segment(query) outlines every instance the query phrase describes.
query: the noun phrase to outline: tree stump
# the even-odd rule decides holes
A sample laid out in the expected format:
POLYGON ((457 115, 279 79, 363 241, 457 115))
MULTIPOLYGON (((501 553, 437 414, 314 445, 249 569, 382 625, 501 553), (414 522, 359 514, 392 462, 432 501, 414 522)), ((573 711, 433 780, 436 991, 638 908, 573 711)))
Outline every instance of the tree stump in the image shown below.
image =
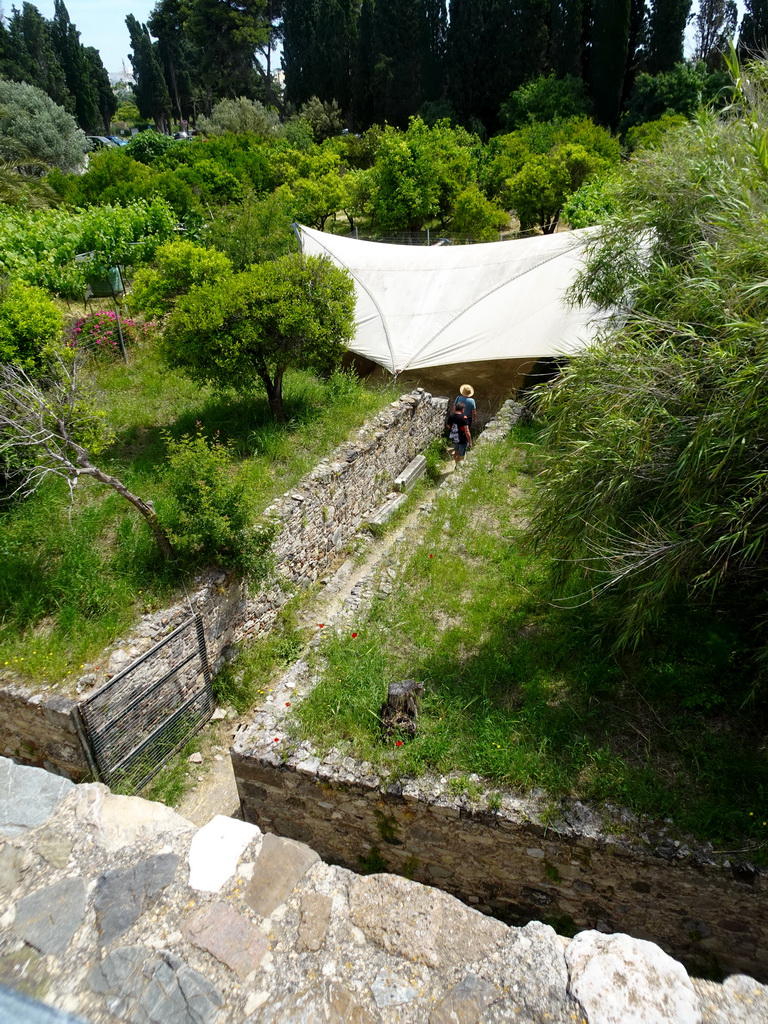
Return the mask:
POLYGON ((419 700, 424 688, 423 683, 412 679, 408 679, 389 684, 387 699, 381 706, 380 713, 382 736, 385 740, 391 738, 395 733, 404 734, 412 737, 416 735, 419 710, 419 700))

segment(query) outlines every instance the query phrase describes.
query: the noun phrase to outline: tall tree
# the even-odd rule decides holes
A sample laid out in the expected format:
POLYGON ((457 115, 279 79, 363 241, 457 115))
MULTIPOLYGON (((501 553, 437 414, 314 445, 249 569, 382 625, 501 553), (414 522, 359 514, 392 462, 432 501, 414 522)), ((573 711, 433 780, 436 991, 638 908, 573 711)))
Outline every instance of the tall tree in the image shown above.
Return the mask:
POLYGON ((269 86, 265 71, 256 59, 256 51, 265 45, 270 35, 270 28, 265 0, 187 0, 184 27, 191 42, 195 45, 200 56, 200 75, 206 89, 206 113, 210 114, 214 98, 245 96, 251 99, 263 99, 269 86))
POLYGON ((54 47, 64 73, 67 87, 74 100, 74 114, 81 128, 88 133, 96 132, 102 123, 102 117, 99 105, 99 88, 93 76, 94 66, 87 58, 79 39, 79 32, 71 21, 63 0, 54 0, 54 16, 51 26, 51 31, 54 47))
POLYGON ((583 75, 584 0, 551 0, 549 20, 549 53, 548 62, 558 79, 569 75, 578 78, 583 75))
POLYGON ((736 0, 699 0, 699 8, 694 20, 695 24, 695 59, 704 62, 710 72, 714 70, 722 63, 722 56, 735 33, 738 14, 736 0))
POLYGON ((685 28, 689 18, 692 0, 652 0, 648 18, 648 42, 644 70, 651 74, 669 71, 676 64, 683 60, 685 28))
POLYGON ((741 23, 739 37, 739 54, 755 56, 768 50, 768 0, 746 0, 745 7, 745 13, 741 23))
POLYGON ((85 60, 90 70, 90 75, 95 91, 98 108, 105 135, 110 133, 110 123, 118 105, 117 98, 111 86, 108 73, 104 67, 98 50, 93 47, 84 47, 84 54, 85 60))
POLYGON ((51 23, 45 20, 33 4, 25 2, 20 11, 15 7, 0 47, 0 73, 11 80, 24 81, 41 89, 56 103, 74 113, 74 98, 68 88, 63 69, 54 46, 51 23))
POLYGON ((379 123, 387 122, 405 128, 412 112, 420 106, 422 99, 422 35, 421 0, 390 0, 375 5, 373 15, 374 62, 372 72, 374 118, 379 123))
POLYGON ((592 10, 588 70, 588 83, 597 118, 604 125, 614 128, 618 120, 627 64, 631 15, 631 0, 610 0, 610 2, 595 3, 592 10))
POLYGON ((133 15, 128 14, 126 20, 133 52, 130 58, 136 83, 135 89, 137 105, 142 116, 153 120, 159 131, 166 132, 169 128, 171 103, 156 45, 152 41, 146 26, 140 24, 133 15))
POLYGON ((164 70, 167 86, 178 120, 182 121, 195 114, 195 96, 201 96, 203 91, 198 72, 201 56, 186 34, 184 27, 186 8, 184 0, 159 0, 149 17, 147 26, 158 42, 158 53, 164 70))
POLYGON ((283 11, 283 61, 286 79, 286 100, 297 107, 313 96, 327 102, 335 99, 345 113, 350 109, 352 93, 352 74, 358 6, 354 0, 285 0, 283 11))

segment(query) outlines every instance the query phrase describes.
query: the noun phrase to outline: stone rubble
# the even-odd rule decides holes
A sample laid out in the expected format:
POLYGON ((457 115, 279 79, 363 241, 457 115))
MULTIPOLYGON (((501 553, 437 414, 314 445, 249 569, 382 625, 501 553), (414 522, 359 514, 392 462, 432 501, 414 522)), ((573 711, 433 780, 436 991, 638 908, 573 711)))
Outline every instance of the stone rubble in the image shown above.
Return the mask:
POLYGON ((5 986, 92 1024, 476 1024, 767 1024, 768 988, 740 975, 721 984, 689 978, 683 967, 650 942, 587 931, 568 941, 538 921, 517 929, 483 915, 438 890, 392 875, 361 876, 322 862, 310 848, 232 819, 215 818, 200 830, 164 806, 114 794, 100 784, 74 785, 0 758, 0 1020, 15 1020, 5 986), (35 813, 22 823, 17 808, 26 801, 35 805, 35 813))

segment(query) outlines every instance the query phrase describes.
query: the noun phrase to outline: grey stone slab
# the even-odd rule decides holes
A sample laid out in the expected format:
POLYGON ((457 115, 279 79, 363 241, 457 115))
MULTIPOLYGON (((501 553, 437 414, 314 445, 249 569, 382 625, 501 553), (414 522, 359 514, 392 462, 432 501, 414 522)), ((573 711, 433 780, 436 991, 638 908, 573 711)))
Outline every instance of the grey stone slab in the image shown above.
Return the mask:
POLYGON ((31 863, 31 858, 28 852, 14 847, 6 843, 0 850, 0 892, 11 893, 19 886, 31 863))
POLYGON ((301 952, 316 952, 322 947, 329 925, 332 907, 332 898, 323 894, 313 893, 307 893, 301 899, 301 918, 296 945, 296 951, 301 952))
POLYGON ((95 895, 95 909, 97 925, 102 944, 107 944, 129 929, 147 908, 155 897, 172 882, 181 859, 176 854, 159 854, 126 868, 107 872, 98 879, 95 895))
POLYGON ((255 866, 254 874, 246 889, 245 898, 249 906, 262 917, 268 917, 281 904, 287 899, 310 867, 319 860, 319 855, 304 844, 268 833, 264 836, 255 866))
POLYGON ((202 907, 189 918, 184 927, 185 934, 194 945, 210 953, 243 979, 256 969, 269 947, 268 940, 245 918, 225 903, 214 903, 202 907))
POLYGON ((188 967, 180 958, 154 952, 139 946, 120 947, 111 952, 89 972, 88 981, 92 991, 103 996, 108 1013, 133 1024, 214 1024, 224 1003, 222 993, 200 973, 188 967))
POLYGON ((48 1006, 17 991, 0 989, 0 1022, 11 1024, 89 1024, 84 1018, 48 1006))
POLYGON ((510 930, 500 922, 469 909, 452 896, 394 875, 373 875, 355 878, 350 887, 350 920, 360 928, 369 940, 389 952, 432 967, 455 966, 478 960, 499 948, 510 930))
POLYGON ((86 887, 82 877, 62 879, 22 899, 17 903, 13 931, 26 942, 44 954, 60 955, 67 949, 72 938, 82 923, 85 911, 86 887))
POLYGON ((428 1024, 480 1024, 484 1018, 484 1012, 489 1005, 501 997, 501 992, 497 987, 474 975, 468 974, 446 994, 430 1014, 428 1024))
POLYGON ((42 824, 50 818, 61 800, 75 784, 60 776, 54 775, 40 768, 19 765, 7 758, 0 758, 0 836, 18 836, 42 824))
POLYGON ((561 940, 551 927, 540 922, 532 922, 524 927, 510 929, 501 957, 499 982, 509 994, 510 998, 517 1009, 524 1009, 531 1013, 539 1012, 544 1008, 552 1018, 568 1020, 580 1008, 568 993, 568 972, 561 940))
POLYGON ((336 981, 325 981, 319 984, 295 993, 279 995, 245 1020, 244 1024, 377 1024, 380 1018, 361 1005, 358 997, 342 984, 336 981))
POLYGON ((370 984, 371 991, 377 1006, 381 1008, 404 1005, 418 998, 420 991, 397 972, 385 966, 379 971, 370 984))
POLYGON ((402 492, 406 492, 410 491, 418 480, 422 478, 426 473, 427 464, 426 459, 423 455, 418 455, 408 464, 400 475, 395 479, 393 484, 395 491, 402 492))

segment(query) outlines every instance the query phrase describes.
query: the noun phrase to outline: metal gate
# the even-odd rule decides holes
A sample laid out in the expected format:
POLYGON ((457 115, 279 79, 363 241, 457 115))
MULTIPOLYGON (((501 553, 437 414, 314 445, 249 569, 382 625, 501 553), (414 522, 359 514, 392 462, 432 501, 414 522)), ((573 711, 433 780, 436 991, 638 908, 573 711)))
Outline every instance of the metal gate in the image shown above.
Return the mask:
POLYGON ((89 747, 100 779, 112 788, 139 791, 186 741, 209 720, 213 711, 212 685, 202 620, 197 615, 188 620, 81 703, 79 709, 89 747))

